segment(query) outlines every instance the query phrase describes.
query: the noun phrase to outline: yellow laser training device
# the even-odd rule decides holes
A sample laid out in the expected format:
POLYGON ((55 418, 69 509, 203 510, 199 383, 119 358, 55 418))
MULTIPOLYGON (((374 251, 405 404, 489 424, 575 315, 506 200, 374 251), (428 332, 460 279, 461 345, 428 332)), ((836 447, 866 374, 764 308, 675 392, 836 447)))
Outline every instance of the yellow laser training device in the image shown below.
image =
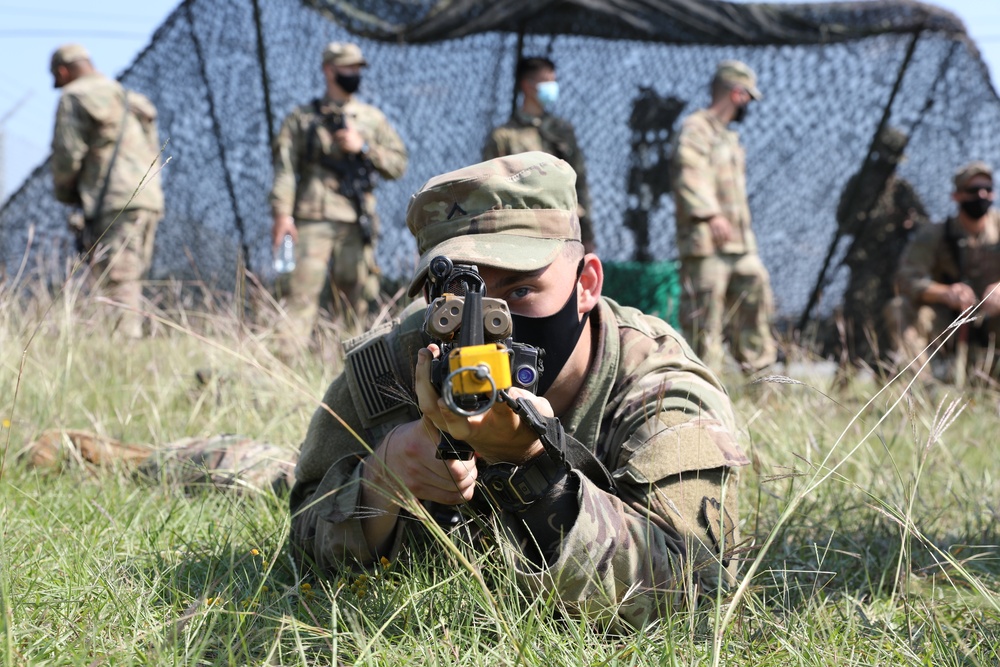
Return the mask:
POLYGON ((512 385, 510 354, 506 346, 500 343, 489 343, 455 348, 448 354, 449 372, 454 373, 462 369, 480 369, 479 374, 474 370, 466 370, 454 376, 452 391, 455 396, 486 394, 496 391, 509 389, 512 385))

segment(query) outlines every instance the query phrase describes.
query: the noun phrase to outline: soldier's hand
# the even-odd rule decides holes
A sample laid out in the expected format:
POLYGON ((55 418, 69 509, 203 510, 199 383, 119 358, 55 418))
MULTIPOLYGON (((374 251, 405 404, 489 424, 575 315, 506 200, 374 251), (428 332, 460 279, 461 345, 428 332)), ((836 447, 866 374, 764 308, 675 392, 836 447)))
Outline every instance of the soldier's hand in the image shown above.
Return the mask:
POLYGON ((357 154, 361 152, 364 146, 365 141, 358 131, 349 126, 334 133, 334 139, 342 152, 349 154, 357 154))
POLYGON ((961 312, 973 306, 978 302, 978 298, 970 286, 964 283, 954 283, 949 285, 945 293, 945 305, 950 309, 961 312))
MULTIPOLYGON (((430 382, 430 370, 431 360, 440 354, 436 344, 419 351, 415 375, 416 391, 421 412, 433 425, 453 438, 467 443, 488 462, 508 461, 514 463, 520 463, 542 453, 544 449, 534 429, 516 413, 500 400, 489 410, 483 414, 472 417, 457 415, 449 409, 430 382)), ((553 411, 548 401, 520 389, 514 388, 508 390, 512 398, 525 397, 532 401, 544 416, 553 416, 553 411)))
POLYGON ((983 304, 980 310, 984 316, 989 317, 1000 315, 1000 281, 999 281, 988 286, 984 291, 983 304))
POLYGON ((720 215, 716 215, 709 219, 708 222, 712 236, 713 242, 717 249, 729 242, 732 237, 732 225, 726 217, 720 215))
POLYGON ((297 241, 297 229, 294 223, 293 217, 288 215, 275 215, 273 219, 272 232, 272 244, 274 248, 278 247, 286 234, 291 234, 293 241, 297 241))
POLYGON ((436 427, 426 418, 405 424, 392 431, 376 449, 366 463, 363 475, 368 485, 377 493, 399 497, 401 491, 398 487, 400 483, 417 498, 449 505, 463 504, 472 498, 477 477, 476 461, 442 460, 436 457, 440 435, 436 427))

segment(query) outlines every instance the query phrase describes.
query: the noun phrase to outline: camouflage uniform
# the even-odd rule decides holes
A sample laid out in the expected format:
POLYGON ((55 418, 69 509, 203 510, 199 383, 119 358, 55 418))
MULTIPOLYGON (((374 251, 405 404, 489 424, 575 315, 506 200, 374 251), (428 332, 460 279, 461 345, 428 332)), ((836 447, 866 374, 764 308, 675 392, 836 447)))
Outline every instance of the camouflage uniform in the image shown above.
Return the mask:
POLYGON ((530 115, 519 109, 515 112, 507 123, 494 129, 487 139, 482 152, 483 160, 532 151, 541 151, 567 161, 577 174, 576 188, 582 237, 582 241, 590 246, 594 241, 594 234, 590 216, 591 204, 586 174, 586 165, 583 153, 578 144, 573 126, 569 121, 550 114, 545 114, 539 117, 530 115))
POLYGON ((838 207, 837 219, 843 233, 854 236, 851 253, 843 260, 851 271, 844 297, 843 312, 847 325, 849 358, 874 366, 886 353, 891 340, 884 316, 886 306, 895 294, 894 276, 898 266, 900 256, 911 234, 928 222, 925 210, 919 196, 911 184, 893 173, 888 176, 880 192, 875 193, 874 202, 867 210, 860 210, 856 201, 868 201, 863 193, 852 201, 847 195, 858 192, 857 181, 859 174, 851 176, 838 207))
MULTIPOLYGON (((890 302, 886 309, 886 320, 889 325, 893 349, 904 355, 903 362, 913 359, 926 360, 924 349, 958 317, 959 313, 942 304, 923 304, 920 297, 932 283, 952 284, 965 281, 981 299, 987 287, 1000 280, 1000 211, 992 207, 987 214, 985 229, 977 236, 969 235, 955 216, 942 223, 925 225, 912 238, 903 253, 897 275, 897 284, 901 295, 890 302)), ((995 344, 1000 328, 1000 318, 990 317, 970 325, 969 337, 970 343, 995 344)))
MULTIPOLYGON (((142 335, 142 317, 140 313, 141 281, 151 265, 156 228, 162 216, 164 201, 159 172, 161 148, 156 127, 157 110, 147 98, 133 91, 127 91, 129 111, 126 115, 123 103, 126 91, 119 83, 95 72, 80 77, 65 85, 58 107, 52 144, 51 168, 56 199, 82 208, 86 222, 83 232, 83 247, 91 253, 92 271, 110 298, 129 308, 119 314, 118 330, 126 336, 136 338, 142 335), (121 139, 111 174, 107 170, 120 133, 121 139), (109 183, 99 212, 96 206, 106 179, 109 183)), ((67 47, 63 47, 52 56, 55 65, 67 47)))
POLYGON ((53 429, 44 432, 16 454, 31 466, 42 469, 58 469, 72 463, 84 463, 100 467, 124 466, 133 468, 143 477, 168 484, 182 486, 189 490, 206 487, 229 488, 240 490, 287 489, 293 480, 294 457, 290 452, 275 445, 236 435, 186 438, 160 447, 147 444, 126 443, 87 431, 67 429, 53 429))
MULTIPOLYGON (((736 442, 732 408, 725 390, 678 333, 662 321, 603 298, 591 313, 594 345, 591 364, 571 407, 558 417, 566 431, 610 471, 619 489, 614 495, 577 469, 571 470, 566 486, 555 485, 525 511, 485 510, 481 483, 470 506, 495 523, 503 552, 513 560, 521 589, 540 595, 553 595, 570 609, 606 621, 638 625, 668 613, 685 594, 731 584, 737 567, 731 550, 738 542, 737 468, 749 462, 736 442), (567 527, 564 535, 556 531, 552 550, 542 566, 527 553, 535 537, 529 531, 538 525, 567 527)), ((405 541, 425 531, 419 522, 400 518, 390 554, 371 553, 360 522, 368 510, 359 505, 364 457, 396 426, 420 418, 412 393, 417 351, 428 344, 422 308, 416 303, 401 318, 349 343, 345 373, 333 382, 314 416, 302 447, 291 499, 293 544, 323 572, 353 563, 368 564, 382 555, 394 558, 405 541)), ((553 259, 567 240, 580 240, 573 216, 572 172, 566 163, 536 151, 488 162, 433 179, 411 202, 408 222, 423 254, 410 293, 420 290, 431 258, 441 253, 455 260, 521 271, 553 259), (517 181, 524 183, 525 191, 493 193, 517 181)))
MULTIPOLYGON (((388 180, 401 177, 407 166, 407 152, 401 139, 380 110, 353 97, 341 105, 326 97, 295 108, 285 119, 273 148, 274 180, 270 201, 274 215, 293 215, 298 232, 295 268, 289 280, 286 310, 292 335, 299 340, 306 339, 314 326, 322 293, 333 288, 342 293, 361 322, 367 313, 368 301, 378 295, 378 270, 375 264, 375 239, 378 229, 374 195, 369 192, 363 197, 372 221, 373 240, 365 244, 354 202, 343 195, 336 171, 321 165, 348 161, 334 140, 333 133, 323 122, 324 117, 342 116, 345 123, 358 131, 367 144, 365 154, 379 174, 388 180)), ((332 303, 339 302, 335 292, 332 303)))
POLYGON ((712 369, 720 370, 723 360, 724 315, 731 312, 735 320, 727 324, 732 333, 730 348, 735 359, 744 369, 753 371, 766 367, 776 360, 777 352, 770 328, 773 303, 768 273, 757 253, 757 242, 753 232, 746 188, 745 154, 737 133, 729 130, 708 108, 693 113, 683 121, 673 152, 673 167, 677 245, 681 263, 681 321, 686 335, 698 353, 712 369), (732 238, 722 247, 715 247, 708 220, 717 214, 726 217, 732 225, 732 238))

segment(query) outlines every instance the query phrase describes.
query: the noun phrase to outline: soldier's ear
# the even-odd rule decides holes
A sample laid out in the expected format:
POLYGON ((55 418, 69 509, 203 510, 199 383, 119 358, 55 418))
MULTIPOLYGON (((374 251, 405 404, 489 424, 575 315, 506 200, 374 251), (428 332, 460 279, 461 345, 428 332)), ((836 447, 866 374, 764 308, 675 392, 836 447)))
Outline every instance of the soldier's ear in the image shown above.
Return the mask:
POLYGON ((578 282, 579 310, 581 314, 589 312, 595 308, 599 302, 603 285, 603 267, 599 258, 594 253, 587 253, 583 259, 583 265, 578 282))

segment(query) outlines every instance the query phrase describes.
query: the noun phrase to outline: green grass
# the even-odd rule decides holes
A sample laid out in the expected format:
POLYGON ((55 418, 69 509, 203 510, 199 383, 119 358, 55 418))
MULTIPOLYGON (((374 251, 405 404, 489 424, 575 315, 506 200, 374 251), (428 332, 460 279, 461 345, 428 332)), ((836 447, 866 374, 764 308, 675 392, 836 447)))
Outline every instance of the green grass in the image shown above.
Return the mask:
POLYGON ((192 307, 190 292, 161 285, 153 338, 125 346, 102 325, 103 308, 69 289, 58 299, 0 286, 0 638, 0 665, 517 665, 995 665, 1000 661, 999 465, 995 453, 999 396, 981 391, 905 393, 895 382, 884 391, 861 379, 836 390, 824 379, 745 385, 740 377, 727 377, 742 426, 741 440, 754 462, 742 474, 741 519, 744 535, 754 539, 745 555, 743 586, 720 600, 680 611, 659 624, 621 636, 559 614, 559 600, 523 598, 494 554, 476 552, 460 541, 451 552, 432 544, 386 566, 324 582, 298 571, 287 547, 287 499, 269 494, 183 493, 174 488, 134 480, 127 472, 70 468, 56 474, 28 470, 15 453, 41 430, 57 427, 89 429, 124 440, 162 444, 187 436, 239 432, 296 450, 318 400, 341 364, 336 328, 326 328, 321 352, 285 365, 269 353, 274 310, 263 297, 240 309, 217 297, 192 307), (194 381, 197 369, 214 370, 207 385, 194 381))

